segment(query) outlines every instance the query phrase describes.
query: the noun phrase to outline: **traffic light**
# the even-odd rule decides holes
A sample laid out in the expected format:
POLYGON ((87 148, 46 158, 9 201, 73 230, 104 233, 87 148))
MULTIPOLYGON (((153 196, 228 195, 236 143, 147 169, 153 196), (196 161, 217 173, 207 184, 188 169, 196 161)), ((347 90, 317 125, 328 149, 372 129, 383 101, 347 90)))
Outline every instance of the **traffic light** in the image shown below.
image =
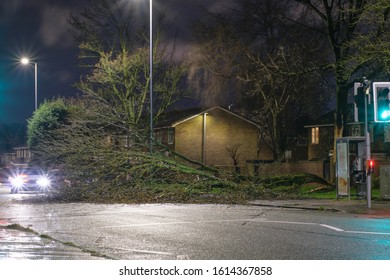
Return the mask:
POLYGON ((365 118, 366 112, 367 114, 367 121, 372 121, 374 120, 373 113, 373 107, 374 107, 371 101, 370 88, 370 81, 369 81, 364 78, 363 78, 362 82, 355 82, 354 85, 354 121, 357 122, 365 122, 365 118), (365 103, 367 97, 367 112, 366 111, 365 103))
POLYGON ((369 175, 373 173, 374 171, 374 161, 372 160, 368 160, 367 163, 367 175, 369 175))
POLYGON ((365 120, 365 98, 364 87, 363 83, 355 82, 354 85, 354 121, 357 122, 364 122, 365 120))
POLYGON ((390 122, 390 82, 374 82, 373 85, 374 110, 374 114, 375 122, 390 122))

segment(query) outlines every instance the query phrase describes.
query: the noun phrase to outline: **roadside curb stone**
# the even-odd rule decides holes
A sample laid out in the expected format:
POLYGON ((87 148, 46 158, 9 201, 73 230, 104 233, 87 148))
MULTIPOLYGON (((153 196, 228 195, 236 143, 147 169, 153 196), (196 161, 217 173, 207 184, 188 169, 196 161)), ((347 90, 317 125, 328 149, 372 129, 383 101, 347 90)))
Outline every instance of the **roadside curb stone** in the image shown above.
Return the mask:
POLYGON ((299 209, 321 211, 326 211, 343 212, 353 214, 366 215, 364 216, 375 218, 390 218, 390 201, 371 201, 371 209, 367 208, 367 202, 363 200, 333 200, 325 199, 327 200, 317 199, 308 199, 306 200, 260 200, 252 201, 248 204, 257 206, 270 207, 299 209))

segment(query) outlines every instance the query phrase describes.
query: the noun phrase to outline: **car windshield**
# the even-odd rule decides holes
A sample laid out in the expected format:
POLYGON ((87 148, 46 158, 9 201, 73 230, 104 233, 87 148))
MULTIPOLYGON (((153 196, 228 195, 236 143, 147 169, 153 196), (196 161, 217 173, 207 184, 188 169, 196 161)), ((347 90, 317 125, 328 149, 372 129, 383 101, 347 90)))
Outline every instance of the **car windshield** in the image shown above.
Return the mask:
POLYGON ((37 167, 33 167, 29 168, 17 169, 12 173, 17 174, 35 175, 40 175, 44 174, 43 170, 37 167))

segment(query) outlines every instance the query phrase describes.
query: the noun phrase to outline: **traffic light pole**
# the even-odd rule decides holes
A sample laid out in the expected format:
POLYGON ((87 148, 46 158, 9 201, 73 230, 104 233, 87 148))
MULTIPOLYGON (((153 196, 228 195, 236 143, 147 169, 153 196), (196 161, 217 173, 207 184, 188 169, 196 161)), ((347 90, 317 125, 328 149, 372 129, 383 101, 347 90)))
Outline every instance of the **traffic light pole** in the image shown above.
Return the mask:
MULTIPOLYGON (((366 196, 367 202, 367 208, 371 209, 371 175, 369 171, 368 170, 368 164, 371 159, 370 135, 369 131, 368 120, 368 106, 369 96, 368 92, 366 92, 365 97, 365 134, 366 154, 366 174, 367 194, 367 198, 366 196)), ((369 91, 369 87, 365 90, 369 91)))

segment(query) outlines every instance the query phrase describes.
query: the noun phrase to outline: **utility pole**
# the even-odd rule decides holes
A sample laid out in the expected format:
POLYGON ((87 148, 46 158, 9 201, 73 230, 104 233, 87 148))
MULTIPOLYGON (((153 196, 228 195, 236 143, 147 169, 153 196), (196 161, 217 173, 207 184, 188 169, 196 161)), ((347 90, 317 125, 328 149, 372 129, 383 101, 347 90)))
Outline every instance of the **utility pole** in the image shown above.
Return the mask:
POLYGON ((371 207, 371 172, 369 168, 369 163, 371 160, 371 158, 370 135, 368 121, 368 105, 370 102, 369 98, 370 96, 370 83, 364 76, 363 81, 363 82, 365 97, 365 134, 366 156, 366 176, 367 196, 366 195, 367 203, 367 208, 370 209, 371 207))

